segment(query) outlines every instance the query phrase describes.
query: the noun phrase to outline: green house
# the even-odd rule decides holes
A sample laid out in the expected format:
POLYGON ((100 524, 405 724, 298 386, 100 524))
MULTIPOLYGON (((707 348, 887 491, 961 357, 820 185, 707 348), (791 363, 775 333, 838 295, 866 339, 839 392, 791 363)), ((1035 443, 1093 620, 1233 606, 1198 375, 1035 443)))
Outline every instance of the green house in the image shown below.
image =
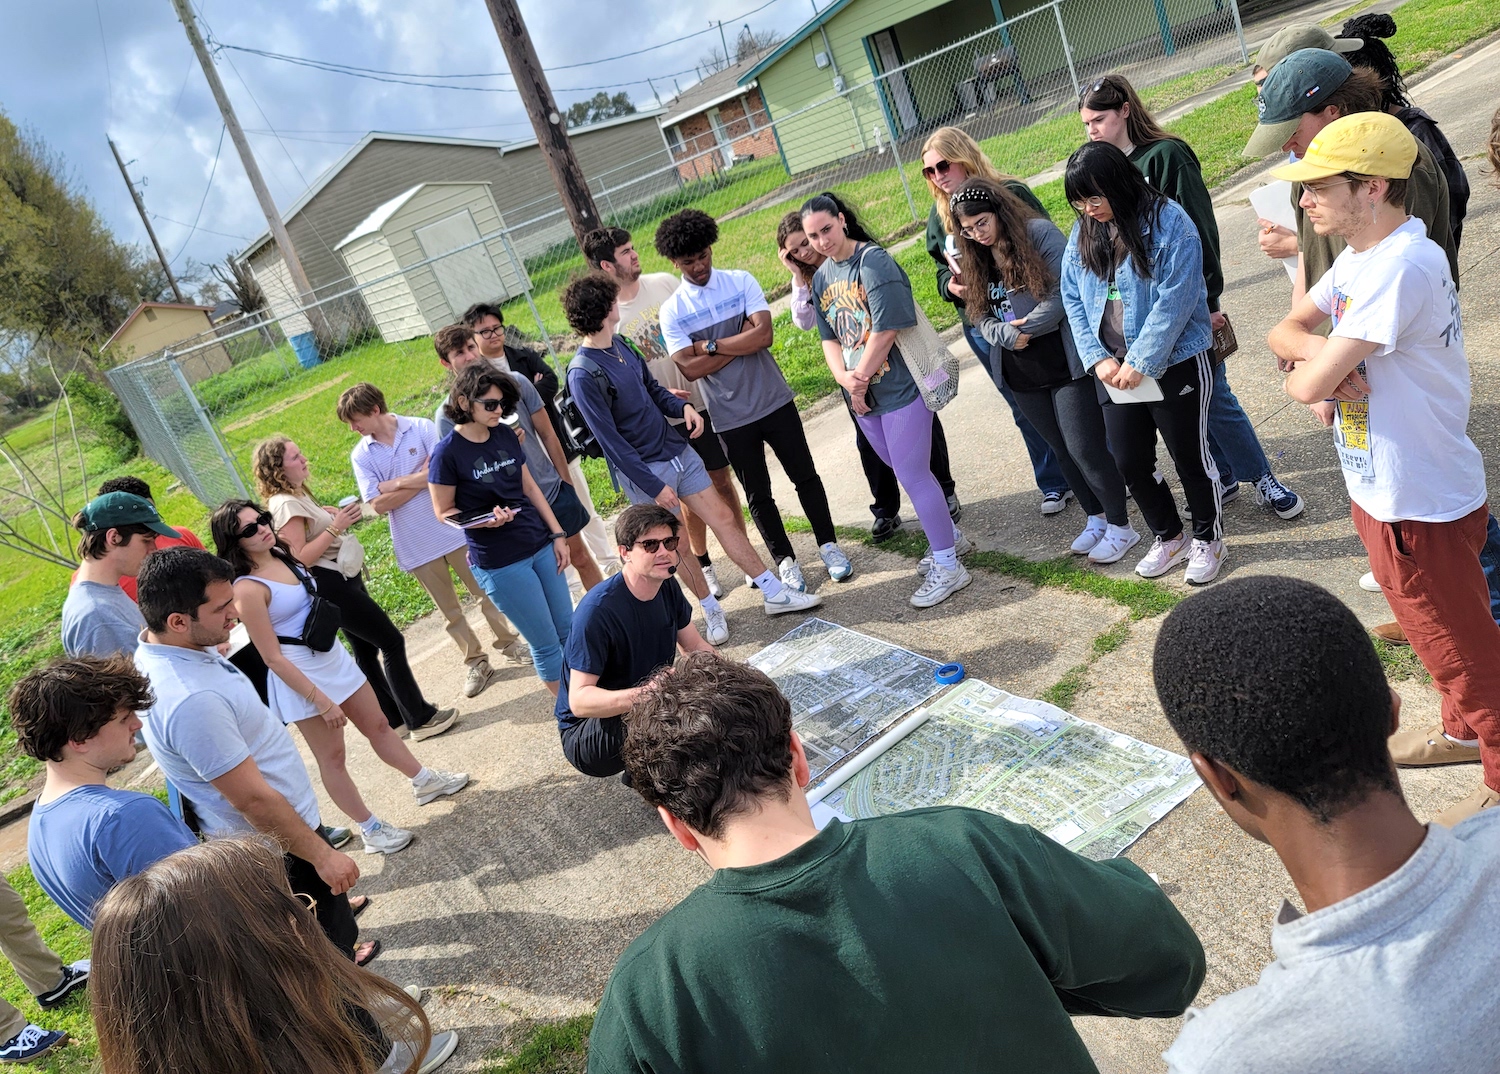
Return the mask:
POLYGON ((1073 75, 1084 77, 1121 57, 1170 56, 1184 27, 1210 26, 1214 31, 1230 24, 1229 0, 840 0, 833 0, 739 79, 759 86, 789 173, 800 173, 888 143, 893 135, 903 142, 935 127, 1010 99, 1020 104, 1061 99, 1076 92, 1073 75))

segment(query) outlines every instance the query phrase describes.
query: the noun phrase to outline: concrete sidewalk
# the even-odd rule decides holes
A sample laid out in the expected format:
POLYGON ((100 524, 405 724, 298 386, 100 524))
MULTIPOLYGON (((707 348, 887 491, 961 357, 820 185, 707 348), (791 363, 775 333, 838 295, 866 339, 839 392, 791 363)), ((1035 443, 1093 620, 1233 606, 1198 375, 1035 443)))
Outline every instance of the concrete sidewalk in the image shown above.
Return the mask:
MULTIPOLYGON (((461 700, 462 667, 438 623, 428 618, 407 635, 419 676, 433 701, 460 704, 464 722, 452 732, 414 747, 425 763, 473 772, 475 784, 459 796, 418 809, 400 776, 378 764, 365 743, 350 735, 350 767, 379 814, 419 833, 411 849, 390 858, 361 857, 361 890, 377 898, 361 925, 387 945, 376 967, 399 983, 419 981, 433 990, 427 1007, 438 1027, 459 1029, 465 1038, 455 1070, 479 1070, 482 1056, 518 1022, 592 1010, 615 959, 632 938, 707 876, 705 866, 675 845, 640 799, 613 780, 594 781, 573 773, 561 756, 549 698, 529 670, 511 669, 479 699, 461 700)), ((1288 304, 1285 271, 1259 254, 1244 190, 1231 190, 1219 200, 1226 278, 1225 304, 1242 342, 1229 374, 1279 473, 1308 503, 1304 516, 1284 523, 1244 496, 1227 510, 1228 576, 1275 572, 1313 579, 1337 592, 1369 624, 1389 618, 1382 600, 1356 588, 1365 565, 1328 434, 1282 394, 1273 364, 1260 341, 1288 304)), ((827 596, 822 616, 937 657, 964 661, 972 675, 1033 697, 1088 657, 1092 639, 1126 615, 1120 605, 977 571, 974 586, 936 609, 918 613, 905 602, 916 584, 912 561, 890 552, 848 546, 858 574, 848 585, 833 587, 820 568, 808 568, 809 582, 827 596)), ((1196 793, 1129 850, 1131 858, 1155 874, 1204 939, 1210 971, 1199 1003, 1252 983, 1270 958, 1268 927, 1281 898, 1295 895, 1273 854, 1232 828, 1206 794, 1196 793)), ((1468 167, 1474 191, 1464 235, 1462 295, 1475 394, 1471 433, 1492 462, 1500 455, 1500 390, 1496 386, 1500 293, 1491 270, 1500 263, 1500 197, 1479 165, 1493 102, 1500 98, 1500 45, 1493 45, 1415 87, 1415 100, 1438 118, 1468 167)), ((1084 519, 1079 510, 1041 519, 1022 444, 997 393, 970 357, 958 400, 942 413, 966 510, 962 527, 983 547, 1041 559, 1062 554, 1084 519)), ((1091 666, 1076 713, 1164 747, 1180 748, 1157 707, 1148 667, 1158 621, 1134 622, 1125 645, 1091 666)), ((838 405, 808 416, 807 431, 839 523, 868 526, 867 497, 847 416, 838 405)), ((1178 1023, 1080 1019, 1079 1024, 1103 1071, 1155 1071, 1178 1023)), ((1413 807, 1425 817, 1468 792, 1480 775, 1477 766, 1402 773, 1413 807)), ((733 657, 745 657, 796 624, 793 619, 767 620, 742 586, 727 595, 733 657)), ((1415 681, 1400 684, 1409 724, 1435 722, 1436 696, 1415 681)), ((784 511, 802 514, 789 484, 776 470, 776 489, 784 511)), ((804 563, 818 563, 810 535, 793 537, 804 563)), ((1266 688, 1275 689, 1276 668, 1265 668, 1266 688)), ((1110 572, 1129 577, 1130 562, 1110 572)))

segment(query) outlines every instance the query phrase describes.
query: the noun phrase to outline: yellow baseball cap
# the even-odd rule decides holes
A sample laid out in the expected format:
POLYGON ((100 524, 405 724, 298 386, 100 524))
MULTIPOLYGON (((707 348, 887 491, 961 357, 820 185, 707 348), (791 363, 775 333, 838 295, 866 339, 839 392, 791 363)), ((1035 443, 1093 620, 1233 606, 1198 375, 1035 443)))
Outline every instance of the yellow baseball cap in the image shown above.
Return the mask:
POLYGON ((1418 154, 1416 140, 1398 119, 1385 112, 1363 112, 1342 117, 1328 124, 1309 145, 1307 151, 1299 161, 1275 169, 1271 174, 1278 179, 1300 182, 1346 173, 1404 179, 1409 178, 1418 154))

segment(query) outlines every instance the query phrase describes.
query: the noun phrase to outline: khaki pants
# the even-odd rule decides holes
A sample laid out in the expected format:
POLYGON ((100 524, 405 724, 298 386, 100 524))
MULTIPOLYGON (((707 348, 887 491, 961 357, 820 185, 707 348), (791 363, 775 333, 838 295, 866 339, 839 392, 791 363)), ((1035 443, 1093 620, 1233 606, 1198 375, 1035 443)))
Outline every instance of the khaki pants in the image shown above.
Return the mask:
POLYGON ((477 582, 468 563, 466 548, 460 548, 444 556, 414 568, 410 572, 431 597, 446 619, 446 631, 462 652, 465 664, 471 667, 487 660, 484 648, 465 616, 449 570, 451 566, 471 596, 477 600, 495 638, 494 647, 501 650, 517 641, 519 636, 477 582))
MULTIPOLYGON (((28 916, 24 902, 20 895, 0 875, 0 948, 28 990, 35 996, 57 987, 63 977, 63 965, 59 957, 45 944, 28 916)), ((0 998, 0 1043, 10 1040, 28 1024, 28 1019, 17 1008, 0 998)))

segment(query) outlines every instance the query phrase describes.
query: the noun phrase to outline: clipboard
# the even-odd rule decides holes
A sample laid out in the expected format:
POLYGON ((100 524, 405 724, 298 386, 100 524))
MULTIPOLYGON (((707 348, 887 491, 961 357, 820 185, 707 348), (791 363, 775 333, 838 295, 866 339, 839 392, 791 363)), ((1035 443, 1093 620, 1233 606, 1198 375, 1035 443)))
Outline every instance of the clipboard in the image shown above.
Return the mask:
POLYGON ((1133 389, 1121 389, 1102 381, 1112 401, 1117 404, 1143 403, 1164 400, 1164 395, 1157 379, 1152 377, 1143 377, 1140 383, 1133 389))

